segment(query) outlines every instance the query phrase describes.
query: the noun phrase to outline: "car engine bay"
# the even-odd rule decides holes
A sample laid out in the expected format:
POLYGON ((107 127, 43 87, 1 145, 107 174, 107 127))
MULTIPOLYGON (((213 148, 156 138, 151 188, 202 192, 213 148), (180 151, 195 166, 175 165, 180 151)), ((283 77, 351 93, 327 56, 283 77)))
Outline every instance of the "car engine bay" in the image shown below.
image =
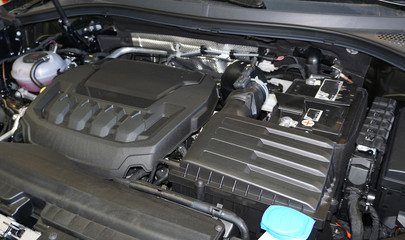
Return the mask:
POLYGON ((0 223, 0 238, 13 239, 52 239, 95 239, 258 239, 264 232, 262 216, 270 206, 285 206, 304 214, 314 220, 306 239, 377 239, 394 237, 405 231, 405 164, 402 157, 401 136, 405 130, 405 115, 403 94, 405 73, 396 67, 354 49, 307 41, 221 34, 210 34, 113 16, 84 16, 70 19, 69 27, 62 21, 49 21, 21 26, 17 29, 11 26, 1 31, 2 98, 0 112, 1 143, 0 198, 0 212, 5 228, 0 223))

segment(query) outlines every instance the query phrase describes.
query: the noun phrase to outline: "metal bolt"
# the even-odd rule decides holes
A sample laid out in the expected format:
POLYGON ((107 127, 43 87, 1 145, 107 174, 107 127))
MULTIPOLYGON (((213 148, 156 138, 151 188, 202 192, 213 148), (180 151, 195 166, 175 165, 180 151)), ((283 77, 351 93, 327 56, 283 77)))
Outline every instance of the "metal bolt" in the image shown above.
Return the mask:
POLYGON ((346 48, 346 51, 350 54, 355 55, 359 53, 357 50, 349 48, 346 48))
POLYGON ((49 235, 48 239, 51 240, 56 240, 58 236, 59 235, 55 232, 51 232, 49 235))
POLYGON ((217 232, 221 232, 222 230, 222 226, 218 225, 215 227, 215 229, 217 232))
POLYGON ((20 37, 22 34, 20 31, 17 31, 16 34, 16 36, 20 37))
POLYGON ((22 96, 21 92, 17 91, 16 93, 15 91, 15 97, 17 98, 21 98, 22 96))

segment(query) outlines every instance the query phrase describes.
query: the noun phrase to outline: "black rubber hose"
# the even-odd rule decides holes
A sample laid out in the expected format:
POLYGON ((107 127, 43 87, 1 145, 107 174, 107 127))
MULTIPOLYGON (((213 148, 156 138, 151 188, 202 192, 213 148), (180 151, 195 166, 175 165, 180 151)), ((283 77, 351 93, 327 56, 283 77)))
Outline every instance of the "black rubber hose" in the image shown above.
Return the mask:
POLYGON ((135 171, 129 179, 132 181, 136 181, 141 179, 143 177, 148 175, 149 173, 147 172, 143 169, 137 169, 139 170, 135 171))
MULTIPOLYGON (((245 68, 251 63, 247 62, 237 61, 227 67, 225 71, 222 75, 221 78, 221 86, 220 90, 223 100, 226 100, 230 93, 231 94, 235 89, 234 84, 244 73, 245 68)), ((266 77, 265 75, 259 68, 255 67, 252 71, 250 77, 253 78, 259 77, 258 78, 265 83, 267 83, 266 77)))
POLYGON ((0 123, 4 124, 3 125, 3 126, 0 132, 0 135, 3 135, 8 129, 10 124, 8 123, 10 123, 9 118, 6 113, 1 107, 0 110, 0 123))
POLYGON ((150 183, 153 183, 157 169, 157 164, 155 164, 155 165, 150 173, 150 175, 147 181, 150 183))
POLYGON ((255 118, 260 114, 261 108, 266 99, 266 94, 260 85, 256 83, 252 83, 248 88, 235 90, 230 94, 225 103, 225 105, 221 111, 221 113, 225 113, 240 116, 255 118))
POLYGON ((362 214, 360 210, 359 202, 360 196, 357 192, 353 191, 351 191, 349 196, 348 197, 349 216, 350 220, 351 228, 352 240, 362 240, 363 238, 364 228, 362 218, 362 214))
POLYGON ((164 167, 160 168, 159 168, 156 173, 157 179, 155 182, 153 182, 154 185, 159 186, 165 181, 167 180, 169 176, 169 172, 168 168, 164 167))
POLYGON ((73 53, 79 55, 86 55, 89 53, 85 51, 77 48, 67 48, 65 49, 61 49, 56 52, 61 53, 73 53))
POLYGON ((226 103, 226 104, 221 111, 221 113, 232 114, 232 115, 241 116, 251 117, 252 115, 252 111, 249 106, 248 107, 245 103, 245 101, 237 99, 228 99, 228 100, 226 103))
POLYGON ((368 211, 371 217, 372 221, 372 226, 371 235, 369 239, 371 240, 375 240, 379 239, 379 238, 380 220, 377 212, 373 206, 369 206, 368 209, 368 211))
POLYGON ((70 25, 70 23, 66 14, 63 8, 59 2, 58 0, 52 0, 52 1, 54 5, 56 10, 60 16, 62 21, 64 25, 70 25))
POLYGON ((154 182, 153 184, 157 186, 161 185, 162 183, 168 179, 168 175, 167 177, 161 178, 154 182))
POLYGON ((83 47, 87 49, 89 46, 87 40, 80 35, 73 27, 71 23, 69 21, 65 11, 58 0, 52 0, 56 10, 60 17, 62 21, 63 29, 67 36, 70 41, 75 44, 79 44, 79 47, 83 47))
POLYGON ((204 213, 209 214, 215 217, 231 222, 237 226, 241 234, 241 238, 245 240, 250 240, 249 232, 248 228, 245 222, 238 216, 234 213, 228 210, 222 209, 210 204, 188 197, 181 194, 170 191, 164 190, 153 185, 140 181, 132 182, 125 179, 118 178, 116 181, 125 185, 133 189, 154 195, 167 200, 172 201, 177 203, 191 208, 204 213))
POLYGON ((36 86, 40 88, 40 89, 44 87, 46 85, 44 85, 35 77, 36 71, 39 65, 43 63, 48 61, 50 59, 46 57, 42 57, 36 61, 31 69, 30 73, 30 77, 32 81, 36 86))

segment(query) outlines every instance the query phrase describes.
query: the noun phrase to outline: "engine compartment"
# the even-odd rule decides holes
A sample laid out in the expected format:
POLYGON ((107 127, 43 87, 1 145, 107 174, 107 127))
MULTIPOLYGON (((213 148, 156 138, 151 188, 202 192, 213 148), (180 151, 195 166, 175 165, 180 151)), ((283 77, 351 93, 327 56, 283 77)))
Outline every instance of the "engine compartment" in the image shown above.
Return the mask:
MULTIPOLYGON (((72 19, 74 26, 73 33, 83 36, 81 44, 73 44, 55 20, 23 27, 18 30, 22 36, 19 56, 3 59, 3 98, 0 120, 2 127, 1 141, 14 142, 10 150, 34 153, 38 147, 47 156, 46 161, 37 156, 32 158, 33 164, 57 166, 60 159, 71 171, 97 177, 97 189, 103 189, 103 183, 134 188, 143 204, 147 204, 148 193, 197 211, 203 215, 201 236, 208 239, 228 239, 235 237, 258 239, 264 232, 262 217, 270 206, 284 206, 295 210, 315 220, 306 239, 347 239, 349 230, 358 239, 359 235, 370 240, 376 234, 381 238, 394 236, 402 227, 402 207, 386 206, 391 194, 403 198, 401 187, 391 183, 387 175, 397 172, 394 178, 404 181, 403 161, 398 158, 398 129, 403 129, 403 119, 392 127, 402 104, 401 98, 378 98, 370 88, 374 88, 372 62, 377 60, 370 56, 352 49, 287 39, 266 39, 222 34, 212 35, 140 22, 120 17, 87 16, 72 19), (55 55, 61 58, 51 81, 44 77, 51 69, 45 65, 52 62, 55 55), (221 211, 230 211, 239 218, 221 218, 221 211), (221 224, 207 218, 207 214, 221 220, 221 224), (361 229, 353 223, 361 219, 361 229), (46 38, 32 32, 45 32, 46 38), (186 203, 196 202, 197 207, 186 203)), ((46 224, 74 236, 80 236, 79 231, 66 226, 41 221, 30 226, 40 232, 46 224)), ((22 153, 0 158, 5 163, 13 159, 16 169, 30 172, 25 160, 14 160, 30 156, 22 153)), ((37 169, 58 186, 70 185, 69 178, 78 177, 65 171, 64 180, 37 169)), ((132 206, 126 192, 123 206, 142 213, 142 205, 132 206)), ((55 199, 43 199, 30 190, 28 195, 51 204, 55 199)), ((47 213, 51 208, 34 205, 35 211, 47 213)), ((149 207, 143 214, 157 216, 149 207)), ((23 183, 13 186, 26 193, 23 183)), ((2 197, 0 203, 9 206, 11 202, 2 197)), ((2 36, 11 34, 11 29, 2 30, 2 36)), ((180 237, 190 234, 199 229, 192 229, 180 237)), ((80 215, 80 208, 70 211, 80 215)), ((173 226, 173 233, 182 227, 173 226)), ((8 179, 5 172, 0 178, 8 179)), ((34 176, 29 174, 24 181, 34 176)))

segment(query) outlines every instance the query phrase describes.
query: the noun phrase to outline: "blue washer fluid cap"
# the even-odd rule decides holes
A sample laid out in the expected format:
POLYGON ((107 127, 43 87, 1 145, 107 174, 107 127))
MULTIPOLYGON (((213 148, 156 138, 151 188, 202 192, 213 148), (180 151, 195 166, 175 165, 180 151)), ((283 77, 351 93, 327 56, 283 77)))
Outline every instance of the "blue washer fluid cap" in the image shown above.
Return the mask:
POLYGON ((311 233, 315 220, 300 212, 291 208, 283 206, 271 205, 265 212, 262 217, 261 228, 266 231, 275 238, 280 240, 307 239, 311 233))

